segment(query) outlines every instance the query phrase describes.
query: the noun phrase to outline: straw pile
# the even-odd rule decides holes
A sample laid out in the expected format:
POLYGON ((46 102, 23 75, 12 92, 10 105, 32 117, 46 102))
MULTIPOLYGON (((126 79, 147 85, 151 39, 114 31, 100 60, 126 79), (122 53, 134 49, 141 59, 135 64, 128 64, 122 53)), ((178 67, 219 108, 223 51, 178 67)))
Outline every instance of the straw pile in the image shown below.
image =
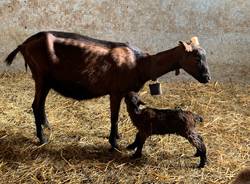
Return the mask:
POLYGON ((133 153, 124 150, 126 146, 133 141, 136 131, 131 123, 123 103, 121 108, 119 130, 121 137, 119 144, 121 148, 120 152, 110 153, 108 139, 110 124, 109 102, 107 97, 81 102, 64 98, 52 91, 50 92, 46 102, 46 111, 53 130, 45 132, 50 138, 50 144, 39 146, 35 135, 35 128, 31 106, 34 93, 34 83, 29 74, 1 74, 0 82, 0 183, 186 183, 204 183, 215 184, 230 183, 242 168, 250 167, 250 86, 246 84, 220 83, 216 82, 204 85, 193 82, 166 83, 162 85, 164 94, 156 97, 149 96, 147 84, 139 96, 150 106, 172 108, 179 106, 186 110, 190 110, 202 115, 205 121, 202 125, 198 125, 197 129, 203 137, 208 150, 209 165, 200 170, 194 168, 198 162, 198 158, 191 157, 196 151, 185 139, 173 135, 169 136, 153 136, 146 142, 143 152, 144 156, 138 160, 132 160, 128 157, 133 153))

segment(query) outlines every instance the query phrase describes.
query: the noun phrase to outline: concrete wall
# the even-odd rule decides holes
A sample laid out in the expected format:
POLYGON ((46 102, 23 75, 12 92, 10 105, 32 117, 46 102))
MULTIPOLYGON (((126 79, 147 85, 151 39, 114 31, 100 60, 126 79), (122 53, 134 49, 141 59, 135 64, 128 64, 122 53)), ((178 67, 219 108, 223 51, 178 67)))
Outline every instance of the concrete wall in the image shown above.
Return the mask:
MULTIPOLYGON (((200 38, 200 43, 207 51, 208 55, 208 59, 212 67, 212 71, 216 79, 220 79, 230 77, 233 71, 238 71, 236 75, 240 78, 249 79, 250 67, 250 0, 49 0, 0 0, 0 18, 1 22, 0 33, 0 60, 3 61, 7 54, 11 51, 27 37, 41 30, 59 30, 76 32, 93 37, 115 41, 130 42, 138 47, 151 53, 158 52, 176 46, 179 40, 189 40, 191 36, 196 35, 200 38)), ((15 61, 14 68, 19 68, 23 69, 23 61, 20 56, 15 61)), ((7 69, 1 63, 0 65, 1 70, 7 69)))

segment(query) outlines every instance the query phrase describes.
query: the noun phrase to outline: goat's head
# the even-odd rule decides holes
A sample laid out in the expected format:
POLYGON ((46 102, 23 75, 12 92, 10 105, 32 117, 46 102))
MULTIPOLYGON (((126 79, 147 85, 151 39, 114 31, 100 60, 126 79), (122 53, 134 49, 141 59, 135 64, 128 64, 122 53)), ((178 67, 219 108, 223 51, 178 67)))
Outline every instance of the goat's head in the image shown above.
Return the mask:
POLYGON ((180 41, 180 46, 182 46, 184 48, 185 52, 182 59, 179 64, 181 68, 191 75, 197 80, 202 83, 207 83, 209 82, 211 78, 208 65, 206 59, 206 51, 199 45, 198 38, 196 37, 192 37, 190 42, 184 42, 180 41))
POLYGON ((145 103, 140 99, 138 94, 134 92, 129 92, 125 97, 125 102, 127 105, 128 106, 133 108, 134 110, 139 112, 139 106, 141 105, 145 105, 145 103))

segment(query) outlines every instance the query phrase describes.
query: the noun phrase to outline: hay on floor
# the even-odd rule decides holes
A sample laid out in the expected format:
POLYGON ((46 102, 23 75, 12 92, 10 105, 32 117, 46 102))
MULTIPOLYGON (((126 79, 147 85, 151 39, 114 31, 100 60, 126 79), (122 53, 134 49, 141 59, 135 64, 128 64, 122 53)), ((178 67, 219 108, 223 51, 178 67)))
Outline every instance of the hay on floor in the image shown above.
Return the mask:
POLYGON ((119 124, 119 130, 121 137, 119 144, 121 148, 121 152, 110 153, 108 139, 110 128, 110 117, 108 96, 88 101, 76 101, 62 97, 53 91, 49 93, 46 103, 46 111, 53 130, 45 132, 50 138, 50 144, 39 146, 36 139, 34 121, 31 107, 34 93, 34 83, 29 74, 20 73, 16 74, 9 74, 5 73, 0 76, 0 169, 1 183, 136 183, 207 183, 211 184, 228 183, 244 168, 250 167, 250 86, 242 84, 213 82, 207 85, 191 82, 166 83, 162 84, 163 90, 163 95, 153 97, 149 95, 147 84, 140 93, 141 97, 148 105, 157 107, 172 108, 179 106, 186 110, 190 110, 200 114, 204 117, 204 123, 197 126, 197 131, 202 135, 207 146, 209 163, 204 169, 200 170, 194 168, 198 164, 198 159, 193 157, 195 150, 185 139, 177 136, 153 136, 147 140, 143 150, 144 156, 138 160, 132 160, 128 157, 133 153, 125 150, 126 146, 133 141, 136 131, 132 125, 123 102, 121 110, 119 124))

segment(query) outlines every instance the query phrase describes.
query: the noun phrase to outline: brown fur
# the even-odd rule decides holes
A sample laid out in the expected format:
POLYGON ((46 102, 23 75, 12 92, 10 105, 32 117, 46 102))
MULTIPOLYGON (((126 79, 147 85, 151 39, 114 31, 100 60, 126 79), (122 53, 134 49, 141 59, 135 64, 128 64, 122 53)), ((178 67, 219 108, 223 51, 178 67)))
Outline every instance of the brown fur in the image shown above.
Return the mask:
POLYGON ((124 47, 120 47, 112 49, 110 55, 116 63, 117 66, 122 67, 122 65, 126 66, 132 69, 132 68, 136 66, 136 59, 133 53, 130 48, 124 47))
POLYGON ((240 171, 240 172, 236 177, 232 184, 250 184, 250 168, 245 168, 244 170, 240 171))
POLYGON ((128 149, 133 149, 138 148, 133 156, 133 157, 137 158, 141 156, 143 145, 148 137, 153 135, 176 134, 185 138, 194 146, 197 150, 196 156, 199 156, 201 160, 198 168, 204 167, 207 160, 206 153, 206 148, 203 142, 202 138, 195 130, 195 122, 202 121, 202 117, 193 113, 189 111, 183 111, 180 109, 170 110, 172 109, 158 109, 147 107, 140 110, 140 104, 144 104, 136 93, 130 92, 125 98, 126 103, 128 112, 133 123, 137 127, 138 131, 135 141, 130 145, 129 144, 128 149))
POLYGON ((50 31, 48 32, 40 32, 30 37, 9 54, 5 62, 10 65, 18 52, 20 51, 24 58, 25 62, 29 67, 35 82, 36 91, 34 100, 32 105, 36 123, 37 135, 41 143, 46 142, 41 125, 48 126, 44 108, 46 97, 50 89, 53 89, 66 97, 70 97, 79 100, 95 98, 105 95, 110 95, 111 125, 110 137, 109 141, 113 147, 117 147, 116 139, 118 136, 118 124, 117 126, 120 104, 122 99, 129 91, 139 91, 148 80, 155 79, 168 72, 178 70, 182 68, 192 75, 199 81, 203 83, 208 83, 210 76, 207 68, 204 68, 202 63, 206 64, 206 60, 197 61, 196 56, 194 52, 186 52, 183 44, 169 50, 153 55, 149 55, 128 44, 98 40, 77 34, 71 33, 50 31), (193 63, 192 68, 188 67, 189 63, 193 63))
POLYGON ((53 34, 48 33, 46 37, 47 38, 46 42, 47 40, 48 54, 50 59, 51 57, 51 61, 55 63, 58 63, 59 61, 59 60, 55 53, 54 47, 54 43, 56 39, 57 38, 52 35, 53 34))
POLYGON ((81 49, 83 49, 87 51, 95 53, 99 55, 106 54, 109 52, 109 48, 108 48, 101 46, 93 44, 85 43, 81 41, 67 38, 66 39, 64 38, 58 38, 54 39, 55 44, 56 43, 59 43, 64 45, 77 47, 81 49))

